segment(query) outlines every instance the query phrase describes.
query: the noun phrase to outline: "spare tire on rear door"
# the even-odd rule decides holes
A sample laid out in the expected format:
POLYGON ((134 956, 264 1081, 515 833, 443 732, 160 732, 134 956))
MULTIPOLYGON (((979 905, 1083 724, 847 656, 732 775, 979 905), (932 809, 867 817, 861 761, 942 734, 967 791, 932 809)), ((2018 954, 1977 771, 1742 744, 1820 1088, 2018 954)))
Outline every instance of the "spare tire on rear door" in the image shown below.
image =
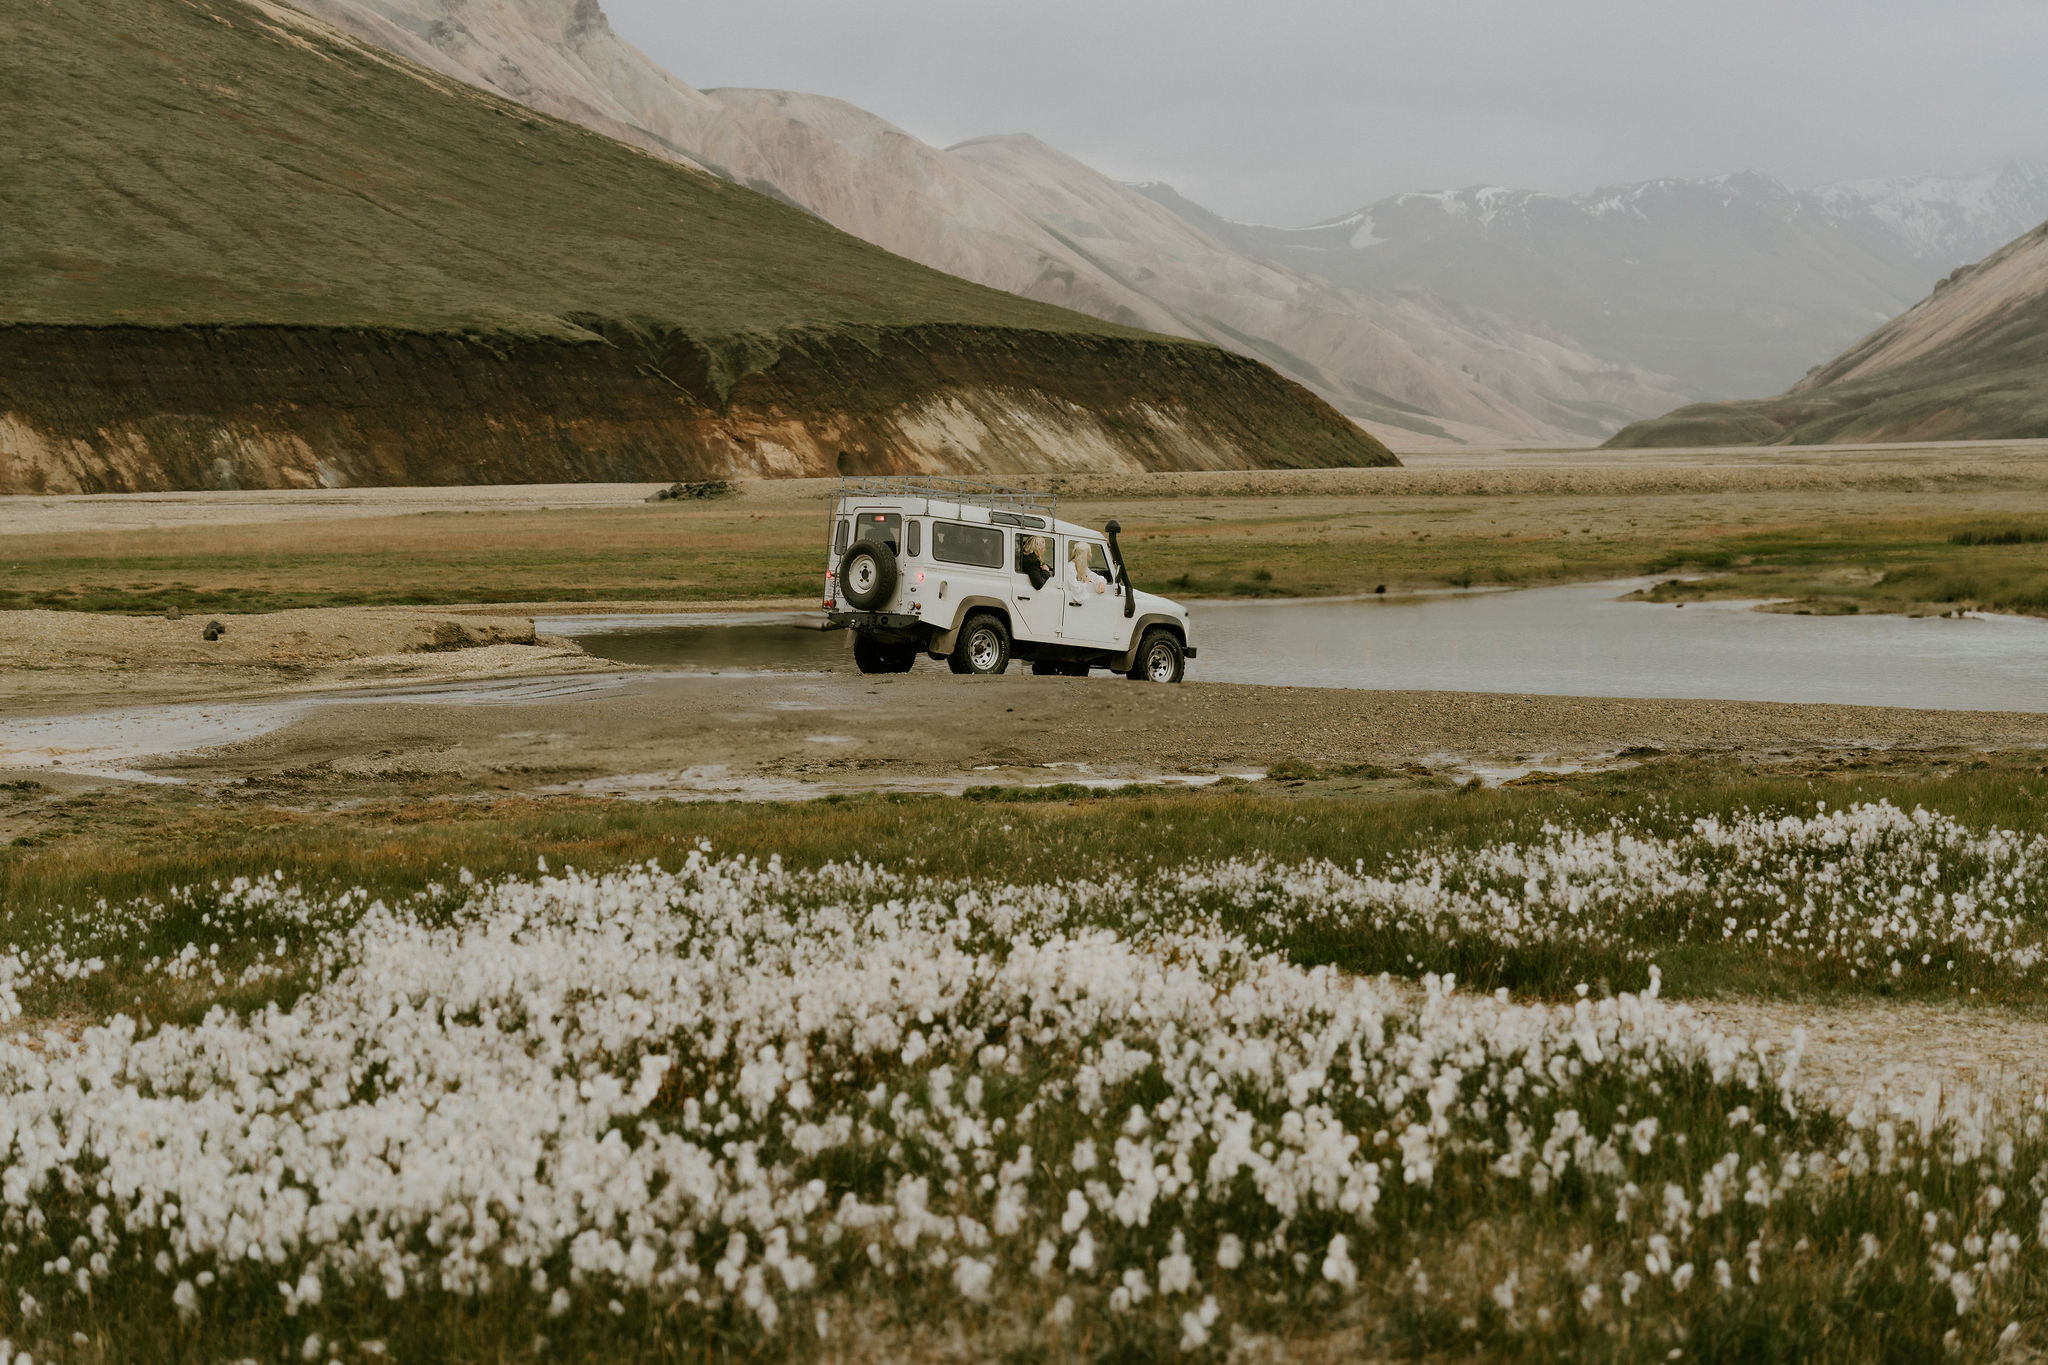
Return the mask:
POLYGON ((863 539, 850 546, 840 561, 837 579, 849 604, 860 610, 877 610, 887 603, 895 591, 899 576, 898 564, 894 553, 887 544, 863 539))

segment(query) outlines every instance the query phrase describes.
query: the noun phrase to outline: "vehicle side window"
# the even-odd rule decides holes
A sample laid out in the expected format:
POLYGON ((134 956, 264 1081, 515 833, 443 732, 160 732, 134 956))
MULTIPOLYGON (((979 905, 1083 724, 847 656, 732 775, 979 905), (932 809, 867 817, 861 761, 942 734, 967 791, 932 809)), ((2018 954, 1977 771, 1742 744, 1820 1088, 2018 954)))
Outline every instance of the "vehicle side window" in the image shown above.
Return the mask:
POLYGON ((1004 534, 993 527, 937 521, 933 523, 932 556, 940 561, 978 567, 1000 569, 1005 558, 1004 534))
POLYGON ((1028 576, 1049 575, 1054 559, 1054 547, 1056 543, 1053 538, 1026 532, 1019 532, 1016 536, 1014 567, 1017 573, 1028 576))
POLYGON ((904 534, 904 553, 909 556, 918 556, 921 552, 921 523, 913 519, 906 524, 904 534))
POLYGON ((860 526, 858 538, 887 544, 893 553, 900 550, 902 517, 899 513, 864 510, 855 514, 860 526))
POLYGON ((848 546, 850 535, 849 523, 842 519, 837 522, 833 545, 833 553, 835 557, 843 554, 848 546))
POLYGON ((1090 543, 1089 548, 1089 566, 1091 571, 1105 578, 1111 578, 1110 564, 1103 545, 1090 543))

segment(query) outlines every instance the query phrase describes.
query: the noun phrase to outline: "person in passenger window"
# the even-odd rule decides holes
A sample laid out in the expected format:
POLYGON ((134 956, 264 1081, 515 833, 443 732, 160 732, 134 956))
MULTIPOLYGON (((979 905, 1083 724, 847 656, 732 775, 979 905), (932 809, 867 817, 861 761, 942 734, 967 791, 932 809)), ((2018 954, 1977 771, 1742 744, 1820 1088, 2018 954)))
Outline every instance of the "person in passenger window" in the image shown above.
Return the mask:
POLYGON ((1035 590, 1041 589, 1053 575, 1053 571, 1045 559, 1046 547, 1044 539, 1036 536, 1023 538, 1019 551, 1017 567, 1019 571, 1025 574, 1035 590))
POLYGON ((1085 594, 1090 590, 1099 595, 1107 594, 1108 583, 1106 579, 1092 570, 1089 565, 1089 546, 1076 540, 1072 546, 1068 592, 1070 603, 1079 606, 1085 599, 1085 594))

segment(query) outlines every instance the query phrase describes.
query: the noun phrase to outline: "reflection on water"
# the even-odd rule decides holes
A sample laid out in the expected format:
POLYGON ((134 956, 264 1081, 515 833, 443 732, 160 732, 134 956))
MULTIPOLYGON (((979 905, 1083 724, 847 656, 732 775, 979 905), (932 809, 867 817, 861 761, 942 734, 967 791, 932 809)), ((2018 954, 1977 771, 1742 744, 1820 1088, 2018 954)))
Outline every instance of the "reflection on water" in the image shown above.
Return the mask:
POLYGON ((589 654, 623 663, 706 671, 819 671, 853 667, 850 631, 820 631, 821 613, 708 613, 653 616, 591 616, 536 619, 538 632, 572 637, 589 654))
MULTIPOLYGON (((1693 603, 1682 609, 1620 600, 1636 583, 1607 583, 1527 590, 1326 601, 1200 602, 1193 611, 1199 658, 1188 666, 1189 679, 1278 685, 1809 702, 2048 712, 2048 622, 2023 618, 1910 619, 1894 616, 1803 617, 1753 611, 1741 603, 1693 603)), ((556 618, 535 623, 542 631, 574 636, 588 652, 624 662, 709 670, 823 670, 851 668, 849 633, 816 631, 816 615, 754 613, 714 616, 556 618)))
POLYGON ((1822 702, 1931 708, 2048 711, 2048 622, 2024 618, 1909 619, 1899 616, 1806 617, 1756 611, 1741 603, 1695 603, 1682 608, 1619 600, 1638 583, 1610 583, 1416 598, 1285 603, 1204 603, 1195 611, 1202 646, 1199 677, 1216 680, 1385 689, 1431 689, 1592 696, 1822 702))

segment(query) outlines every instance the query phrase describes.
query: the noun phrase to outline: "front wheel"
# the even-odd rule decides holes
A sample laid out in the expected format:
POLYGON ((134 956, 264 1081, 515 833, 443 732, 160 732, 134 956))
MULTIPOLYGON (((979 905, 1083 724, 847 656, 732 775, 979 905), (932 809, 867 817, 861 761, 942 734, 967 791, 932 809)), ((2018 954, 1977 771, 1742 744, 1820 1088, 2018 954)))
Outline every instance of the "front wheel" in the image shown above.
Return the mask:
POLYGON ((1171 631, 1155 626, 1145 632, 1128 677, 1134 680, 1164 683, 1180 683, 1184 673, 1184 653, 1180 641, 1171 631))
POLYGON ((977 612, 970 615, 960 629, 953 651, 948 657, 948 666, 954 674, 988 676, 1004 673, 1009 662, 1011 646, 1010 633, 1001 618, 986 612, 977 612))

